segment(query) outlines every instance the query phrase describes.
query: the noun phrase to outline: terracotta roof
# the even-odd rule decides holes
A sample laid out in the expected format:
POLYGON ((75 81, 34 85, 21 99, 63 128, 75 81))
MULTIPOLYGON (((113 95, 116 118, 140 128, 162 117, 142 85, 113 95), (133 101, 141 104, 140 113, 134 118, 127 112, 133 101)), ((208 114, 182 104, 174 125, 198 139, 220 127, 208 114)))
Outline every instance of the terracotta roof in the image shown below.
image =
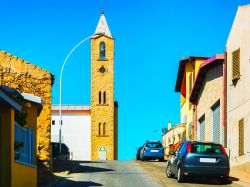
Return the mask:
POLYGON ((191 92, 189 100, 193 103, 196 102, 200 91, 203 84, 204 79, 205 81, 205 76, 208 71, 208 70, 221 64, 224 62, 224 54, 216 54, 202 63, 199 70, 193 87, 191 92))
POLYGON ((176 81, 175 90, 175 92, 180 92, 183 79, 184 75, 185 67, 187 62, 189 62, 193 61, 197 59, 204 59, 204 60, 208 59, 208 57, 200 56, 191 56, 187 57, 184 57, 180 60, 179 65, 176 81))

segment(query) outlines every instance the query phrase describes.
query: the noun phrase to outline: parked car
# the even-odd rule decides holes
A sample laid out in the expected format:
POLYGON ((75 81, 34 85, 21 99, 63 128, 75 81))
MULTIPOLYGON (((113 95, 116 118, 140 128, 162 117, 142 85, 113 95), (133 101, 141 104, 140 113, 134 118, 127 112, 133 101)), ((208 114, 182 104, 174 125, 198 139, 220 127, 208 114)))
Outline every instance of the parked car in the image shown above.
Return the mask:
POLYGON ((139 147, 137 150, 136 155, 136 159, 139 160, 140 160, 140 152, 142 148, 143 147, 139 147))
POLYGON ((63 143, 61 145, 61 155, 59 150, 60 144, 57 142, 51 142, 52 154, 53 159, 62 160, 69 160, 70 158, 70 152, 68 147, 63 143))
POLYGON ((182 142, 176 152, 170 152, 170 154, 174 155, 167 163, 166 174, 168 178, 176 176, 179 183, 183 182, 189 177, 196 177, 215 178, 219 179, 223 183, 228 183, 230 169, 229 160, 228 156, 224 148, 221 144, 211 143, 184 141, 186 142, 182 142))
POLYGON ((164 161, 164 149, 160 141, 147 141, 143 146, 140 152, 140 158, 142 161, 147 160, 159 159, 159 161, 164 161))

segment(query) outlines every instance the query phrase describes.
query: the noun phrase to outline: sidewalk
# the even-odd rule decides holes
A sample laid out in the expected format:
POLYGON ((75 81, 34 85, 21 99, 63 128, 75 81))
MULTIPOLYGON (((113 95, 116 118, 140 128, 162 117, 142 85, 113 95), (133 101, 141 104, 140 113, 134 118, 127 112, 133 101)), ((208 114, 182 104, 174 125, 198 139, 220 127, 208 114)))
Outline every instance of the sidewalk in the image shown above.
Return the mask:
POLYGON ((246 163, 238 165, 239 166, 233 166, 230 171, 230 176, 240 179, 242 181, 246 182, 250 184, 250 162, 246 162, 246 163))

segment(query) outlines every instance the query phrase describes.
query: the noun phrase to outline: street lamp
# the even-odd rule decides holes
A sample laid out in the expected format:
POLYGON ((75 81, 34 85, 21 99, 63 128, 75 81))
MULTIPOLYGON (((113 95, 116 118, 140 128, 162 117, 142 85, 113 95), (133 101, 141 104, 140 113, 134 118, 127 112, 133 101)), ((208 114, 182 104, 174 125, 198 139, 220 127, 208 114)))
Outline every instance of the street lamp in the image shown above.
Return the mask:
POLYGON ((96 33, 93 35, 87 37, 81 41, 76 45, 75 46, 69 53, 64 61, 64 62, 61 69, 60 78, 60 91, 59 112, 59 126, 60 124, 59 133, 59 152, 61 155, 61 151, 62 135, 62 76, 64 68, 65 65, 70 56, 75 50, 77 48, 83 43, 95 35, 102 36, 103 36, 106 34, 101 32, 100 33, 96 33))
POLYGON ((64 67, 71 54, 73 53, 75 49, 81 45, 83 43, 92 37, 94 35, 92 35, 88 37, 79 42, 69 53, 64 61, 64 62, 61 69, 60 78, 60 91, 59 112, 59 123, 60 127, 59 130, 59 152, 61 155, 61 151, 62 135, 62 78, 64 67))

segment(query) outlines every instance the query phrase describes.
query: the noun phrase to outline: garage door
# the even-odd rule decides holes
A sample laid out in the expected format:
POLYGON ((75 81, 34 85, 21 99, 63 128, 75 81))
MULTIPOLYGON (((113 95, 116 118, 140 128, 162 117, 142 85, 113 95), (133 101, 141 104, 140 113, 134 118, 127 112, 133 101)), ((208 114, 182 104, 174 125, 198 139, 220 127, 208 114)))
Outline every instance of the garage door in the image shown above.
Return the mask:
POLYGON ((200 141, 205 141, 205 116, 202 116, 199 120, 200 135, 200 141))
POLYGON ((220 102, 217 102, 212 108, 212 117, 213 133, 213 142, 218 143, 220 143, 220 102))

